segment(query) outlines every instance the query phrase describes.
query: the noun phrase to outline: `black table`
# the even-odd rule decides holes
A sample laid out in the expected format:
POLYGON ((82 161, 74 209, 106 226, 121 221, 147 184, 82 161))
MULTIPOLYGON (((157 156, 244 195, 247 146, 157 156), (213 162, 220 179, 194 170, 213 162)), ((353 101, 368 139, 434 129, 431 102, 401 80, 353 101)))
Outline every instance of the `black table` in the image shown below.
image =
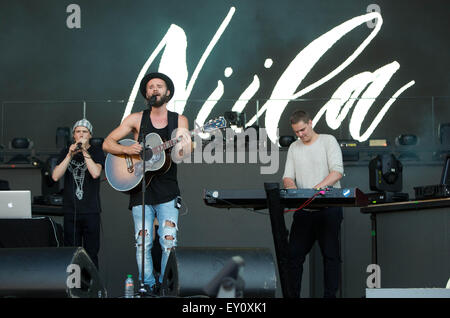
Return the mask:
POLYGON ((360 208, 360 212, 366 214, 370 214, 371 222, 372 251, 372 264, 378 264, 377 241, 377 223, 376 218, 377 214, 384 213, 400 212, 404 212, 427 209, 434 209, 441 208, 450 207, 450 198, 438 198, 440 199, 420 200, 399 202, 387 203, 373 205, 369 205, 365 207, 360 208))

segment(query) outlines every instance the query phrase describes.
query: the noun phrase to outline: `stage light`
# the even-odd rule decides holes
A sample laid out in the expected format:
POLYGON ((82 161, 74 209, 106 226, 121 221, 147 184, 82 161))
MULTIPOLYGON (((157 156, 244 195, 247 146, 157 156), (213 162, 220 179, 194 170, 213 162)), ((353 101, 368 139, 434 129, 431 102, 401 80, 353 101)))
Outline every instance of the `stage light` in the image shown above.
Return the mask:
POLYGON ((228 111, 224 113, 224 118, 226 119, 232 129, 234 125, 235 128, 241 128, 245 127, 246 121, 246 117, 245 113, 241 113, 234 111, 228 111))
POLYGON ((11 164, 31 164, 32 162, 31 160, 33 157, 32 153, 28 152, 29 151, 24 152, 23 150, 29 150, 33 149, 34 144, 29 138, 23 137, 15 137, 17 138, 13 138, 10 142, 9 147, 11 149, 17 150, 18 153, 6 163, 11 164))
POLYGON ((402 148, 398 148, 400 149, 400 153, 398 159, 402 161, 420 161, 420 157, 419 156, 416 152, 411 150, 410 147, 418 144, 419 139, 416 135, 408 134, 401 134, 395 138, 395 144, 400 147, 404 147, 402 148))
POLYGON ((392 154, 382 154, 384 155, 379 155, 370 161, 369 166, 369 177, 370 189, 378 192, 367 194, 369 201, 372 204, 402 201, 409 201, 409 194, 400 192, 402 189, 402 163, 392 154))
POLYGON ((400 192, 402 189, 402 165, 400 161, 392 154, 382 154, 384 155, 379 155, 370 161, 369 166, 369 175, 370 189, 374 191, 400 192))
POLYGON ((13 138, 10 145, 12 149, 28 149, 32 147, 33 145, 33 143, 27 138, 13 138))
POLYGON ((414 135, 408 134, 403 134, 396 137, 395 141, 397 145, 405 146, 416 145, 418 144, 418 137, 414 135))
POLYGON ((291 144, 296 141, 296 138, 294 136, 286 135, 284 136, 280 136, 279 140, 279 144, 283 147, 289 147, 290 145, 291 144))

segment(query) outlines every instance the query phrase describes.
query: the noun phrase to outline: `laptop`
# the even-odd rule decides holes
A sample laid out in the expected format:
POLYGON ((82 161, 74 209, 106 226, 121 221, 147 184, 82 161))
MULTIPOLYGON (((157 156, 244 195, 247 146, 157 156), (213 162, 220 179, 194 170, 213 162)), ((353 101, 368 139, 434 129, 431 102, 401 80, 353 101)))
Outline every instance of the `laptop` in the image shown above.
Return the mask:
POLYGON ((0 191, 0 219, 10 219, 17 218, 15 219, 24 218, 32 218, 31 207, 31 191, 27 190, 21 191, 9 190, 11 191, 0 191))

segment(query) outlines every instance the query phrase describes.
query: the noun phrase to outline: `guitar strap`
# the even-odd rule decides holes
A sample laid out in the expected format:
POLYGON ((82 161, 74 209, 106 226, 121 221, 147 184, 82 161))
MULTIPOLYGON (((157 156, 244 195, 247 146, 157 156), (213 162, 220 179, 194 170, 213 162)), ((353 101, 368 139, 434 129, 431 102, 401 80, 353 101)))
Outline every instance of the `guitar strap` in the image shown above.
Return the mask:
POLYGON ((172 138, 172 133, 177 127, 178 129, 178 113, 174 112, 168 111, 168 124, 169 134, 169 138, 172 138))
POLYGON ((150 111, 149 109, 145 109, 143 112, 141 120, 141 123, 139 131, 138 142, 142 142, 144 138, 147 134, 146 127, 149 127, 150 121, 150 111))

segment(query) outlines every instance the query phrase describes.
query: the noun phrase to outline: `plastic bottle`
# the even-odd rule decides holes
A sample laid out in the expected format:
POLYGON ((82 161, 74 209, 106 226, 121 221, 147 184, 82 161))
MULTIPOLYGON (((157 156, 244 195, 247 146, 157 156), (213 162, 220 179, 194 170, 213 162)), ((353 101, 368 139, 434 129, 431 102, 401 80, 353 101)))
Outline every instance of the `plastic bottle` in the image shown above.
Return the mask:
POLYGON ((134 298, 134 282, 131 274, 127 275, 127 278, 125 282, 125 298, 134 298))

